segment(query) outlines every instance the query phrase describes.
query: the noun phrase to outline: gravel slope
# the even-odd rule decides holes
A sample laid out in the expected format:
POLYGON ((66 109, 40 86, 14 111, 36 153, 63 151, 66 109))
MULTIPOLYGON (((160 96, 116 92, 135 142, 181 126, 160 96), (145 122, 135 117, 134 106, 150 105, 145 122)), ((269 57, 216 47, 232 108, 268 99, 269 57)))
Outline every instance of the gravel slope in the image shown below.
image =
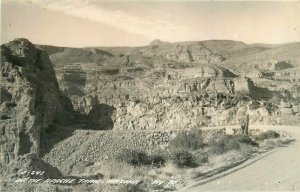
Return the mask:
POLYGON ((206 184, 198 186, 188 189, 188 191, 194 192, 203 191, 300 191, 300 141, 300 126, 269 126, 263 128, 268 128, 276 130, 285 130, 292 134, 296 141, 292 143, 287 147, 283 147, 266 157, 238 171, 232 173, 219 179, 214 180, 206 184))

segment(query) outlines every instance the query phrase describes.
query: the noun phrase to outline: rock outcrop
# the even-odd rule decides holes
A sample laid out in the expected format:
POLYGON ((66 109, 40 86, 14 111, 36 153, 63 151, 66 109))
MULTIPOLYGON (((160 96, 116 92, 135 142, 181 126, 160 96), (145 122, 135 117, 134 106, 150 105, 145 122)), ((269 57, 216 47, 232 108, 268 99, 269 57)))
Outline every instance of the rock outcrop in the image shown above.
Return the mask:
MULTIPOLYGON (((4 176, 20 174, 21 169, 30 170, 42 164, 46 168, 46 163, 39 159, 39 155, 41 150, 41 137, 47 129, 53 122, 64 124, 74 120, 74 114, 72 105, 69 99, 62 94, 59 87, 52 64, 46 52, 35 47, 32 43, 25 39, 17 39, 1 46, 1 68, 0 81, 1 87, 0 91, 1 97, 0 99, 1 103, 0 108, 1 118, 0 122, 1 136, 1 172, 4 176)), ((49 165, 49 175, 59 171, 49 165)))

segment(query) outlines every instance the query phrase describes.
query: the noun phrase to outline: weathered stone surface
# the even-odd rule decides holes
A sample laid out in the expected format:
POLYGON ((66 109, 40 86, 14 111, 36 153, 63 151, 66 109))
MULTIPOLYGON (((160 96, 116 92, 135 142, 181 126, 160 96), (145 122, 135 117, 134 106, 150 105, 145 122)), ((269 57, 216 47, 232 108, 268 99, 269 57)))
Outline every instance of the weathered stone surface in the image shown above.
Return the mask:
POLYGON ((52 63, 49 59, 48 55, 43 51, 37 48, 26 39, 17 39, 1 46, 1 74, 0 78, 1 104, 0 108, 1 118, 0 122, 1 132, 1 164, 1 172, 7 177, 15 169, 25 168, 26 169, 34 168, 40 163, 37 163, 40 152, 41 136, 45 131, 53 122, 64 123, 73 120, 73 110, 71 102, 61 92, 58 85, 52 63))

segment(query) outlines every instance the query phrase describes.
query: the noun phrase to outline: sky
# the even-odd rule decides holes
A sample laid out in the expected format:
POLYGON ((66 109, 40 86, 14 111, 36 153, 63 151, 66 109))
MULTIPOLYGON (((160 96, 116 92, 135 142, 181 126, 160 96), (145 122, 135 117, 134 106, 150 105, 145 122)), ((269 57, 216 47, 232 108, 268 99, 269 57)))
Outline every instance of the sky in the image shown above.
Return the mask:
POLYGON ((157 0, 147 1, 110 1, 88 0, 1 0, 1 44, 23 36, 36 44, 76 47, 99 46, 140 46, 149 44, 154 39, 173 42, 184 41, 197 41, 213 39, 222 39, 242 41, 248 43, 265 43, 274 44, 300 41, 300 1, 279 2, 269 1, 265 2, 237 1, 230 2, 220 1, 161 1, 157 0))

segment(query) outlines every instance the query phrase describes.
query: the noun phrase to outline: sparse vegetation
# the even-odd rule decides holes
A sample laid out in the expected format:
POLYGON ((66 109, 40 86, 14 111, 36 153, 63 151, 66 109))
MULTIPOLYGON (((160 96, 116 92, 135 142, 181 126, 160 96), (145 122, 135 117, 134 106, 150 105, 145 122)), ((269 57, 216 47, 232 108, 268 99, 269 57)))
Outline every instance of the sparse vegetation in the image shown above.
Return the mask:
POLYGON ((215 137, 210 140, 208 146, 209 146, 209 150, 208 151, 212 154, 222 154, 228 151, 233 150, 239 150, 241 146, 241 144, 245 144, 251 146, 258 146, 258 144, 252 140, 249 136, 245 135, 230 136, 228 135, 223 135, 219 137, 215 137))
POLYGON ((205 145, 204 141, 203 143, 203 138, 201 130, 197 129, 192 129, 189 131, 185 131, 179 132, 179 133, 174 139, 170 141, 170 146, 176 149, 181 148, 183 149, 194 150, 201 148, 203 148, 205 145))
POLYGON ((123 151, 122 151, 119 157, 120 160, 125 162, 133 166, 142 166, 147 165, 149 164, 148 157, 146 153, 140 150, 133 150, 127 149, 123 151))
POLYGON ((253 146, 258 146, 258 144, 251 139, 248 135, 240 135, 238 139, 240 143, 242 143, 253 146))
POLYGON ((252 153, 252 149, 250 145, 243 143, 240 144, 240 150, 239 148, 240 153, 244 156, 242 157, 249 157, 252 153))
POLYGON ((209 161, 209 157, 208 159, 209 155, 207 152, 198 152, 194 154, 195 158, 196 158, 196 162, 201 165, 202 164, 210 162, 209 161))
POLYGON ((172 152, 171 157, 173 161, 173 162, 177 167, 182 168, 186 167, 187 168, 197 167, 199 165, 196 163, 196 159, 194 155, 188 151, 186 150, 177 150, 172 152))
POLYGON ((133 150, 127 149, 123 151, 122 151, 118 158, 122 161, 127 163, 128 164, 136 167, 137 166, 147 166, 160 167, 164 165, 166 161, 166 159, 163 155, 155 154, 151 155, 147 155, 144 151, 140 150, 133 150))
POLYGON ((166 162, 166 158, 162 155, 155 154, 153 155, 148 156, 148 160, 150 164, 154 167, 159 167, 164 166, 166 162))
POLYGON ((230 136, 226 135, 221 135, 223 136, 217 137, 211 138, 211 139, 208 144, 209 148, 209 150, 208 150, 210 154, 222 154, 226 152, 231 150, 235 150, 239 149, 239 144, 238 140, 230 136))
POLYGON ((268 131, 260 133, 256 138, 256 140, 258 140, 262 141, 268 139, 272 139, 280 137, 280 134, 277 132, 272 130, 268 130, 268 131))

